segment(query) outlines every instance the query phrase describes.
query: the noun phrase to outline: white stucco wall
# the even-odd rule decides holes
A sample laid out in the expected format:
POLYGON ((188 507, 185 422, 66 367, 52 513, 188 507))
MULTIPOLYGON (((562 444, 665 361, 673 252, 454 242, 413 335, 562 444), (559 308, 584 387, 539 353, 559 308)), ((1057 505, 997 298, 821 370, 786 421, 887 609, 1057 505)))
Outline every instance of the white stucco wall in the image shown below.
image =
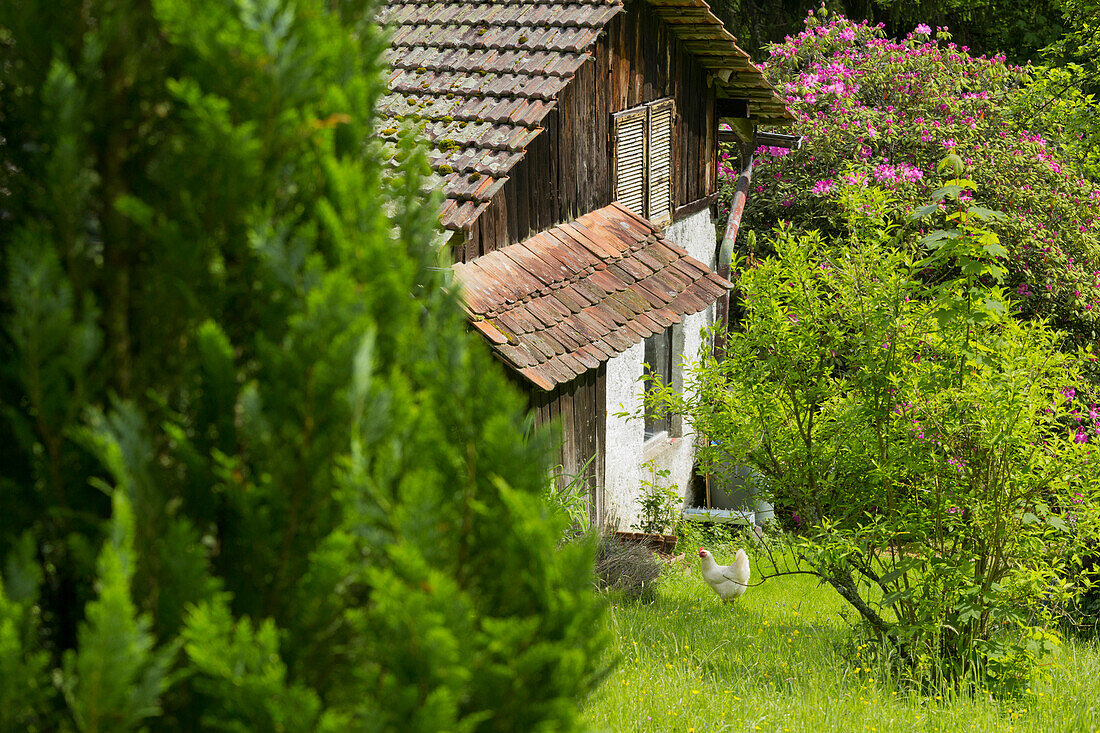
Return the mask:
MULTIPOLYGON (((649 460, 670 471, 669 477, 663 480, 678 487, 681 498, 690 493, 694 455, 694 437, 688 424, 683 424, 678 437, 658 436, 645 442, 642 414, 642 386, 644 345, 640 343, 607 362, 607 410, 605 462, 605 504, 608 522, 618 529, 629 530, 638 519, 641 482, 644 478, 652 479, 644 465, 649 460), (618 417, 617 413, 628 413, 631 417, 618 417)), ((712 269, 715 264, 715 231, 709 208, 668 226, 666 236, 712 269)), ((674 347, 678 352, 677 362, 696 360, 703 344, 703 331, 713 320, 715 309, 712 305, 704 311, 687 316, 674 331, 674 347)), ((688 377, 684 374, 678 381, 681 386, 688 377)))

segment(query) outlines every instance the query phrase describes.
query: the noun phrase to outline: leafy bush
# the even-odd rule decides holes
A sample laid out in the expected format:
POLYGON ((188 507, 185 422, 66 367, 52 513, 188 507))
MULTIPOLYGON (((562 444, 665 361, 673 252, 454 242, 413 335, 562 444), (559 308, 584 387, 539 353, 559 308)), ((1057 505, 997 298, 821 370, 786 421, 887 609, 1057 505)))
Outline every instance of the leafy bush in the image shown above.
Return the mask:
POLYGON ((26 730, 518 730, 571 727, 603 664, 602 603, 592 591, 592 550, 581 545, 555 547, 562 527, 540 499, 548 453, 546 435, 524 441, 524 403, 473 336, 444 280, 427 162, 407 133, 395 168, 384 170, 370 112, 384 89, 382 34, 369 3, 266 0, 247 2, 156 0, 144 2, 0 2, 0 408, 0 728, 26 730))
POLYGON ((1092 451, 1100 435, 1095 405, 1083 416, 1074 385, 1091 356, 1061 350, 1059 335, 1043 324, 1014 318, 1003 289, 994 284, 1004 278, 1003 250, 992 227, 998 215, 967 201, 976 184, 961 177, 963 160, 947 156, 948 179, 906 229, 892 224, 897 202, 888 190, 862 183, 838 185, 834 195, 848 231, 833 242, 783 226, 771 241, 774 254, 750 263, 737 280, 745 309, 740 331, 729 333, 725 361, 699 364, 684 396, 664 395, 665 406, 688 415, 697 430, 723 449, 704 448, 703 462, 723 462, 726 451, 765 474, 777 505, 792 506, 806 524, 798 550, 802 560, 860 612, 869 633, 895 650, 907 673, 924 682, 969 683, 1009 691, 1022 690, 1055 639, 1045 602, 1071 597, 1074 589, 1065 579, 1065 558, 1097 535, 1070 527, 1071 514, 1096 514, 1100 493, 1092 451))
POLYGON ((1028 120, 1048 138, 1058 140, 1063 154, 1072 160, 1095 181, 1100 179, 1100 106, 1096 98, 1100 91, 1100 35, 1096 31, 1096 22, 1100 15, 1100 3, 1095 0, 1062 0, 1061 7, 1065 32, 1060 39, 1043 50, 1048 65, 1029 67, 1030 83, 1014 102, 1018 115, 1028 120))
MULTIPOLYGON (((1054 611, 1063 627, 1080 636, 1096 636, 1100 631, 1100 512, 1092 511, 1085 494, 1075 492, 1069 499, 1067 521, 1073 533, 1082 539, 1070 547, 1065 560, 1065 577, 1072 581, 1074 591, 1060 604, 1052 603, 1054 611)), ((1100 411, 1094 406, 1090 411, 1093 415, 1100 411)), ((1096 419, 1090 415, 1088 419, 1096 419)))
POLYGON ((1011 101, 1014 112, 1047 139, 1057 140, 1059 156, 1092 181, 1100 180, 1100 111, 1095 93, 1088 90, 1100 86, 1100 73, 1077 64, 1069 63, 1061 66, 1039 66, 1027 68, 1028 82, 1011 101))
POLYGON ((633 528, 642 533, 661 534, 672 531, 676 525, 683 502, 678 492, 677 483, 667 484, 670 473, 668 469, 658 468, 654 462, 650 461, 643 466, 651 473, 648 479, 643 479, 639 498, 640 514, 633 528))
POLYGON ((790 547, 794 536, 785 531, 776 520, 772 519, 760 525, 751 525, 698 521, 683 519, 677 526, 676 532, 679 539, 677 546, 691 564, 697 563, 695 548, 705 548, 712 551, 715 557, 728 556, 732 559, 738 549, 746 549, 754 568, 762 557, 780 558, 790 547))
MULTIPOLYGON (((1007 288, 1015 311, 1024 318, 1046 318, 1077 344, 1094 340, 1100 316, 1100 189, 1086 179, 1087 170, 1063 155, 1062 142, 1037 135, 1031 125, 1041 123, 1028 99, 1028 72, 1006 64, 1003 57, 975 57, 949 41, 949 33, 922 25, 900 42, 884 38, 882 28, 835 17, 808 16, 804 32, 772 47, 766 71, 799 119, 789 131, 804 136, 801 150, 759 149, 753 176, 754 190, 745 212, 743 228, 756 231, 762 244, 777 221, 788 221, 797 232, 819 231, 826 240, 845 234, 849 213, 838 201, 845 183, 880 188, 889 192, 888 221, 899 224, 938 187, 934 166, 948 152, 956 152, 970 169, 981 171, 980 186, 963 196, 1008 216, 999 226, 1007 288)), ((724 168, 731 192, 734 169, 727 159, 724 168)))
POLYGON ((587 472, 588 466, 594 458, 590 458, 581 467, 576 475, 564 474, 562 466, 558 465, 548 478, 543 496, 553 512, 567 521, 564 539, 570 539, 587 535, 591 528, 590 499, 590 487, 587 472))

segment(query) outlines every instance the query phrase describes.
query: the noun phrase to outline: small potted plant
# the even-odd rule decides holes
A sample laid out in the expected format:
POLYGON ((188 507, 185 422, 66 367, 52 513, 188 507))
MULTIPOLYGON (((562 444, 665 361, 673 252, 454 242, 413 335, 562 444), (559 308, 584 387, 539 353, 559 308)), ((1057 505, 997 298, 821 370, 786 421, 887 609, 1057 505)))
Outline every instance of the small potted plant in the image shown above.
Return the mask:
POLYGON ((616 536, 624 540, 645 545, 653 550, 665 554, 673 554, 678 538, 672 533, 682 503, 677 484, 665 484, 669 475, 668 469, 658 469, 651 463, 645 464, 650 470, 650 479, 642 481, 642 491, 640 501, 640 513, 638 519, 631 527, 636 532, 616 532, 616 536))

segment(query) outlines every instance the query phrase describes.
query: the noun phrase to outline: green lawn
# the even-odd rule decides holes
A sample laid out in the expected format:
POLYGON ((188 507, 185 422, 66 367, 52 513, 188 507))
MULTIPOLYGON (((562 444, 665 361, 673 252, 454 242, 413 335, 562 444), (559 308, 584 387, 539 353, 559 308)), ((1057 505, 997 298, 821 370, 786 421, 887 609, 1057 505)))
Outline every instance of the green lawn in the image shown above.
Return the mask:
MULTIPOLYGON (((697 561, 667 570, 654 603, 613 603, 609 619, 617 639, 618 666, 584 708, 588 723, 597 730, 693 731, 1100 731, 1100 644, 1068 639, 1052 663, 1050 680, 1036 684, 1031 697, 1000 701, 987 698, 928 699, 896 685, 869 661, 866 666, 840 651, 846 637, 843 603, 831 588, 819 586, 809 575, 778 578, 752 588, 737 603, 724 606, 700 579, 697 561)), ((730 562, 732 553, 716 552, 719 562, 730 562)))

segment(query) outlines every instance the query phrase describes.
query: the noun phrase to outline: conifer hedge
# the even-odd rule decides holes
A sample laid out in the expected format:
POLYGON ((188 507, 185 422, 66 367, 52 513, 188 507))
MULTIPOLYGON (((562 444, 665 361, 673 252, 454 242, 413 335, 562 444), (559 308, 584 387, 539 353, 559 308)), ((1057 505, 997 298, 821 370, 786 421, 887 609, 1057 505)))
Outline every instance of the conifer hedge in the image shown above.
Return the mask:
POLYGON ((580 700, 600 676, 605 638, 591 582, 591 547, 555 547, 560 528, 539 500, 546 464, 546 437, 527 437, 523 403, 466 325, 446 282, 426 161, 408 135, 397 169, 383 167, 371 112, 384 87, 381 56, 386 39, 362 0, 32 0, 0 4, 0 671, 0 730, 523 730, 572 727, 580 700))

